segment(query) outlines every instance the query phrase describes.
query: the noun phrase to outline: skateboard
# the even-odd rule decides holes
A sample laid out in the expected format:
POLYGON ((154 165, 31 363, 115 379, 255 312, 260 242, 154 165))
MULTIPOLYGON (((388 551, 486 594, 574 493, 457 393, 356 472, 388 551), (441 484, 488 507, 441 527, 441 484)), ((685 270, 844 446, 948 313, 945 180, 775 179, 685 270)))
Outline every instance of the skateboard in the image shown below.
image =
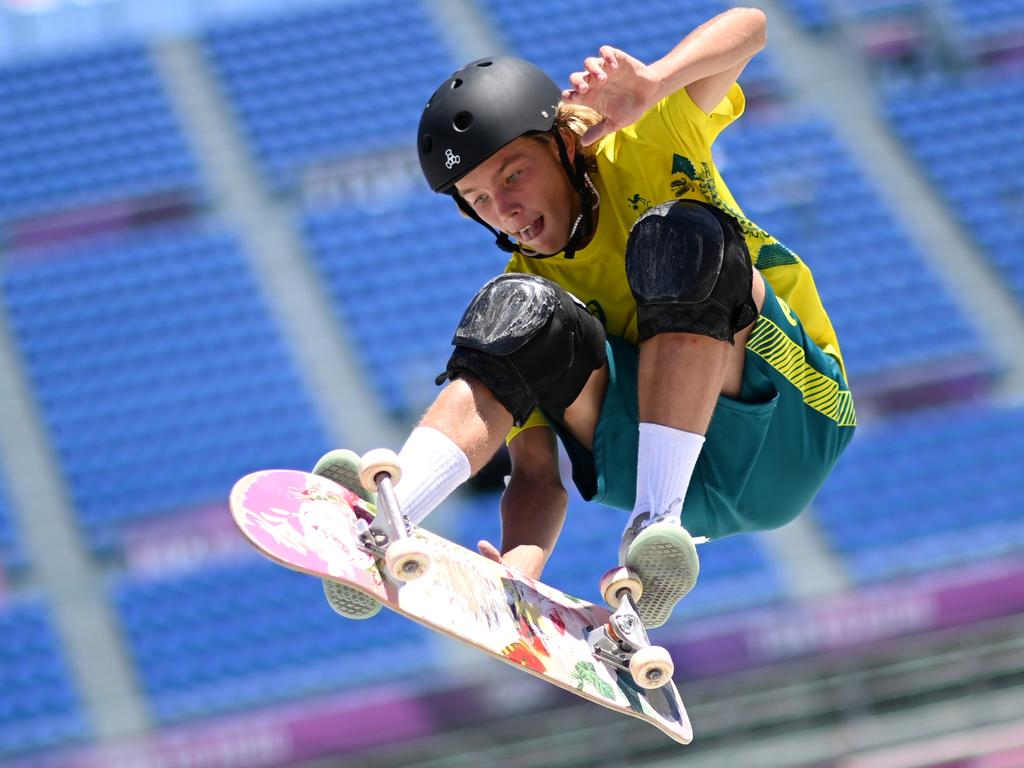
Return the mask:
POLYGON ((376 513, 354 493, 326 478, 296 470, 263 470, 246 475, 236 483, 229 498, 232 515, 241 532, 266 557, 282 566, 364 592, 395 612, 607 708, 644 720, 684 745, 692 741, 692 726, 672 677, 672 660, 664 649, 651 645, 634 609, 641 586, 624 568, 605 574, 600 587, 614 610, 573 597, 420 527, 411 526, 395 505, 392 486, 401 476, 395 453, 379 450, 364 455, 360 473, 363 484, 379 493, 376 513))

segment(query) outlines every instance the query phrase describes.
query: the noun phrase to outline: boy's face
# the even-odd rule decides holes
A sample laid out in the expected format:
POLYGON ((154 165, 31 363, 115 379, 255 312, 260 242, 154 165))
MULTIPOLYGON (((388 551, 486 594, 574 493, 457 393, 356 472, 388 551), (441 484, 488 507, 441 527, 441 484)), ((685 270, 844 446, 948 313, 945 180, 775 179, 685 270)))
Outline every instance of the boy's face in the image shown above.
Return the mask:
MULTIPOLYGON (((475 168, 456 184, 457 192, 487 224, 507 234, 526 248, 544 254, 553 254, 563 250, 569 240, 570 228, 578 213, 579 200, 564 170, 554 141, 541 141, 532 137, 519 137, 475 168)), ((571 161, 573 156, 573 144, 567 146, 571 161)))

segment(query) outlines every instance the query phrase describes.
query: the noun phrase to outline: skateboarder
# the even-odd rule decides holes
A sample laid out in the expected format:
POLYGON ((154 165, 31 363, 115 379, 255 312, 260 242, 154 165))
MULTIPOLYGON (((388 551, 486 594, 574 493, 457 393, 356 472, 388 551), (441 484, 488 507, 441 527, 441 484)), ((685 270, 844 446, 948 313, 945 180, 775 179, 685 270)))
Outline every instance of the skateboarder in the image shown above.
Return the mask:
MULTIPOLYGON (((853 435, 856 419, 837 340, 807 267, 793 252, 744 216, 714 164, 711 147, 720 132, 743 113, 745 101, 736 77, 765 43, 765 17, 759 10, 736 8, 698 27, 664 57, 650 65, 608 45, 586 61, 564 92, 539 69, 520 59, 496 56, 471 63, 442 83, 423 111, 417 149, 431 189, 451 196, 463 214, 490 229, 509 258, 506 273, 488 282, 471 302, 454 334, 454 352, 437 383, 448 382, 400 451, 404 474, 395 491, 406 514, 417 523, 491 458, 506 439, 513 469, 501 502, 502 547, 480 542, 480 551, 537 578, 556 543, 568 501, 558 470, 557 435, 571 458, 573 480, 584 498, 630 511, 620 547, 620 561, 638 572, 645 586, 637 611, 647 627, 663 624, 697 579, 698 561, 691 534, 713 538, 782 526, 805 510, 853 435)), ((351 452, 325 455, 315 470, 355 487, 351 452)), ((346 615, 373 615, 374 604, 344 605, 346 615)))

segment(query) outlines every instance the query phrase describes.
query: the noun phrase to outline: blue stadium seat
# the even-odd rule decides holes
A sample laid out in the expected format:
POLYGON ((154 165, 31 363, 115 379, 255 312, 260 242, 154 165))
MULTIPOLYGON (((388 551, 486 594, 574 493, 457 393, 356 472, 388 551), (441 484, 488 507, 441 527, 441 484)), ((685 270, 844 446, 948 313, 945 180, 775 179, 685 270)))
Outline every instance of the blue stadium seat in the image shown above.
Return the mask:
POLYGON ((131 43, 0 67, 0 219, 22 218, 92 203, 101 203, 172 191, 198 191, 201 186, 198 171, 153 66, 142 44, 131 43))
POLYGON ((1024 445, 1024 409, 976 403, 897 416, 861 431, 815 501, 816 516, 829 542, 843 557, 856 580, 867 581, 911 575, 996 556, 1018 556, 1024 548, 1024 525, 1020 513, 1020 500, 1024 495, 1024 481, 1014 457, 1024 445))
POLYGON ((96 551, 116 549, 121 527, 131 521, 225 498, 234 480, 246 472, 271 466, 308 467, 329 445, 289 352, 234 238, 224 231, 190 228, 163 228, 115 239, 83 243, 44 258, 9 265, 3 277, 3 290, 20 346, 83 527, 96 551))
POLYGON ((991 373, 995 365, 979 334, 930 265, 918 251, 825 122, 800 118, 752 120, 731 126, 715 143, 724 176, 747 215, 800 255, 811 266, 819 292, 838 334, 851 382, 882 381, 907 368, 929 369, 931 376, 941 377, 946 364, 966 360, 980 371, 991 373))
POLYGON ((948 205, 951 214, 959 218, 1019 303, 1024 307, 1024 256, 1018 246, 1024 236, 1024 144, 1020 140, 1021 103, 1024 98, 1024 71, 1004 73, 979 73, 967 78, 945 79, 927 87, 893 89, 885 96, 885 108, 895 130, 948 205))
POLYGON ((425 189, 391 201, 388 205, 342 206, 306 212, 300 226, 339 316, 351 332, 360 356, 386 409, 396 414, 410 416, 420 411, 437 394, 433 379, 442 370, 450 352, 449 342, 460 316, 478 289, 489 279, 503 270, 506 260, 484 228, 460 218, 451 200, 425 189))
MULTIPOLYGON (((614 0, 572 0, 560 3, 556 12, 544 4, 521 3, 514 0, 482 0, 481 5, 488 10, 496 29, 505 36, 510 47, 515 53, 535 63, 547 72, 561 87, 568 87, 568 75, 581 69, 585 57, 595 55, 601 45, 610 44, 646 62, 651 62, 667 53, 689 32, 705 21, 730 7, 725 3, 681 3, 674 0, 661 0, 625 6, 614 0)), ((750 96, 782 94, 782 81, 769 53, 762 52, 751 61, 740 80, 750 96)))
POLYGON ((266 18, 225 23, 206 32, 202 38, 206 52, 223 82, 242 127, 267 177, 275 186, 288 187, 309 167, 364 152, 412 145, 420 111, 431 91, 457 66, 442 43, 443 38, 423 4, 416 0, 379 4, 364 0, 343 5, 312 9, 266 18))
POLYGON ((126 575, 112 589, 111 598, 118 610, 128 645, 153 712, 160 722, 167 723, 270 704, 315 694, 327 694, 387 680, 409 679, 436 669, 440 661, 431 648, 430 632, 388 610, 365 622, 348 621, 335 614, 324 600, 320 581, 276 566, 258 555, 247 555, 206 565, 199 571, 146 577, 126 575))
MULTIPOLYGON (((908 36, 908 42, 912 44, 914 35, 924 33, 928 28, 927 18, 935 6, 926 0, 858 0, 851 2, 832 0, 783 0, 782 6, 794 16, 804 29, 814 34, 825 34, 844 26, 854 25, 859 28, 878 26, 883 39, 893 36, 894 30, 886 25, 893 22, 908 23, 902 32, 908 36)), ((860 34, 864 43, 869 40, 869 36, 860 34)))
POLYGON ((89 730, 47 607, 42 601, 29 597, 18 597, 0 607, 0 635, 3 639, 3 652, 0 656, 0 733, 0 759, 17 756, 40 749, 82 741, 89 735, 89 730))
POLYGON ((813 33, 821 33, 833 28, 837 20, 832 4, 829 0, 784 0, 783 6, 798 22, 804 28, 813 33))
POLYGON ((1001 47, 1003 40, 1019 47, 1020 36, 1024 31, 1024 7, 1015 0, 949 0, 944 6, 946 24, 951 35, 965 51, 976 54, 1001 47))

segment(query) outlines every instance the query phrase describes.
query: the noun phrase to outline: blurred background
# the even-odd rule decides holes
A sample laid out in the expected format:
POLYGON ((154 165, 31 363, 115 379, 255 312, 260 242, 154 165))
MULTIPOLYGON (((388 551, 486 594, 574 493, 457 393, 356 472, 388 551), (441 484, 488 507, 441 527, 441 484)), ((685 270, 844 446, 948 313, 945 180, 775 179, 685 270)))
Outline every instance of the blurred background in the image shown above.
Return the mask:
MULTIPOLYGON (((1024 765, 1024 81, 1024 1, 1010 0, 765 0, 770 44, 743 73, 748 113, 716 143, 716 159, 746 213, 809 261, 843 345, 862 423, 856 439, 811 510, 781 531, 706 544, 700 585, 654 639, 671 647, 697 738, 682 748, 649 726, 589 704, 389 614, 350 623, 328 609, 317 581, 266 562, 232 528, 225 499, 236 477, 266 467, 308 468, 330 447, 397 447, 435 391, 454 325, 474 291, 505 264, 483 229, 466 223, 421 181, 413 140, 420 110, 436 84, 466 61, 500 51, 526 56, 561 82, 604 42, 652 61, 725 5, 712 0, 390 0, 1 0, 0 5, 0 766, 96 768, 667 766, 765 768, 1019 768, 1024 765)), ((598 576, 615 557, 623 514, 575 500, 545 581, 594 601, 598 576)), ((467 545, 496 536, 501 460, 431 518, 429 526, 467 545)))

